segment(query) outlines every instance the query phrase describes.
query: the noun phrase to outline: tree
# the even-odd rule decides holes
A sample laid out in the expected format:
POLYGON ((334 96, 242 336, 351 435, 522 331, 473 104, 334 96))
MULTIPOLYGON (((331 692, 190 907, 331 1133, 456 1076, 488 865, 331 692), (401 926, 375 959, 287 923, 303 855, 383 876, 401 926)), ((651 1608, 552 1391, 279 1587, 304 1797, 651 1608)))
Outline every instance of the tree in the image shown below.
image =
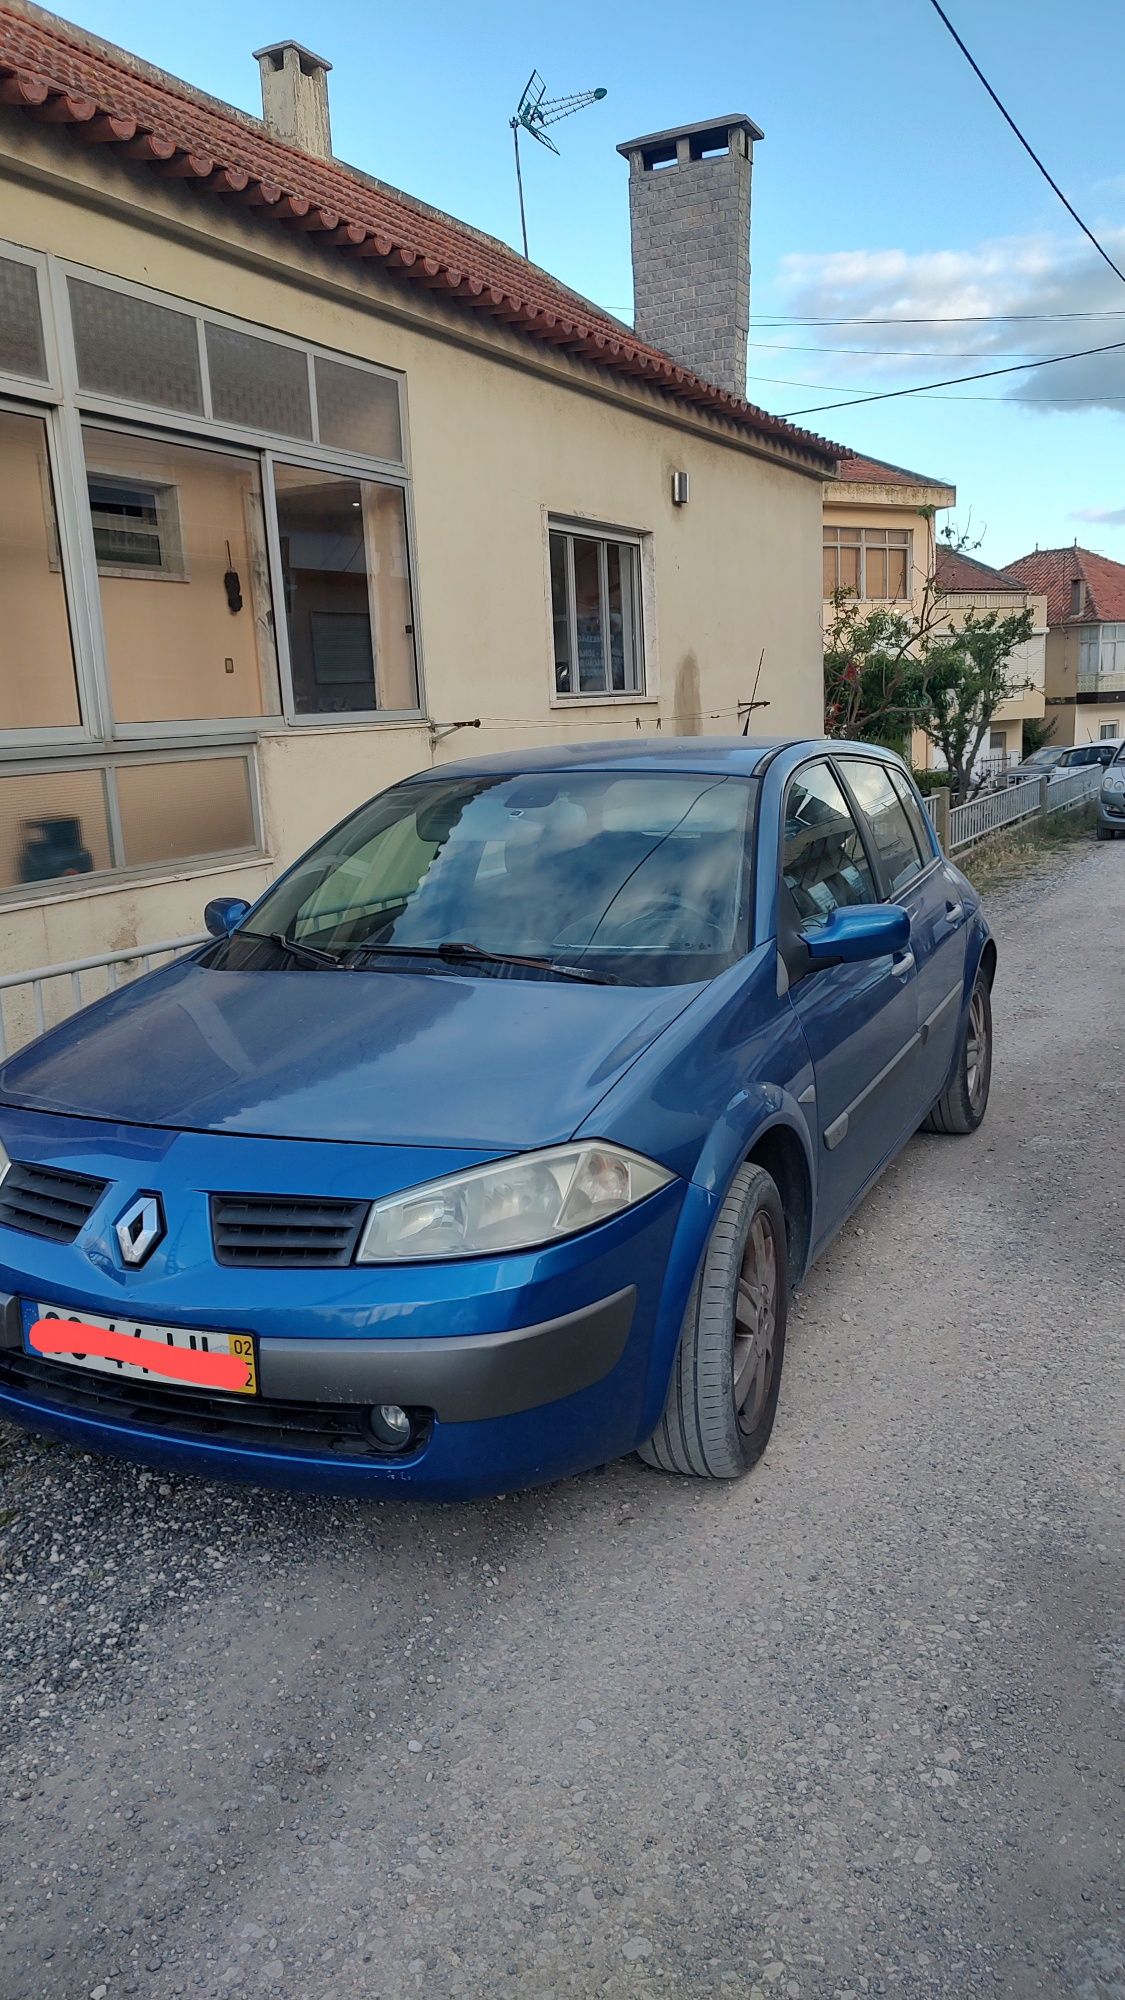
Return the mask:
MULTIPOLYGON (((903 609, 865 609, 845 590, 836 591, 824 651, 826 734, 875 742, 906 753, 912 729, 922 728, 941 751, 959 797, 967 797, 975 785, 971 774, 983 740, 999 707, 1029 684, 1012 664, 1012 654, 1031 636, 1033 621, 1027 610, 1002 619, 996 612, 979 615, 970 609, 955 627, 945 597, 933 570, 926 578, 919 601, 903 609)), ((945 544, 957 554, 980 545, 948 534, 945 544)))
POLYGON ((928 641, 921 663, 921 698, 916 720, 942 753, 958 797, 965 800, 978 783, 972 774, 984 740, 999 707, 1032 684, 1012 664, 1012 655, 1033 634, 1033 616, 1027 609, 1002 618, 995 610, 982 616, 969 609, 960 627, 928 641))

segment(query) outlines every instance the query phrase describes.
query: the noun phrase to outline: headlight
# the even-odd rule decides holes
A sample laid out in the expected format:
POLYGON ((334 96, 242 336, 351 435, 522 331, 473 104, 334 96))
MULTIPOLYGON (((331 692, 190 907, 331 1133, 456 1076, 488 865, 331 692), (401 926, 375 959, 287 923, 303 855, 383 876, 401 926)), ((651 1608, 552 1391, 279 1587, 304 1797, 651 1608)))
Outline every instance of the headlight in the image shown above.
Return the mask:
POLYGON ((1110 770, 1103 779, 1101 788, 1103 792, 1118 792, 1125 791, 1125 771, 1110 770))
POLYGON ((412 1260, 432 1260, 501 1253, 545 1244, 575 1234, 638 1203, 670 1182, 674 1176, 653 1162, 620 1149, 588 1142, 513 1157, 421 1186, 373 1204, 359 1246, 358 1261, 366 1263, 412 1260))

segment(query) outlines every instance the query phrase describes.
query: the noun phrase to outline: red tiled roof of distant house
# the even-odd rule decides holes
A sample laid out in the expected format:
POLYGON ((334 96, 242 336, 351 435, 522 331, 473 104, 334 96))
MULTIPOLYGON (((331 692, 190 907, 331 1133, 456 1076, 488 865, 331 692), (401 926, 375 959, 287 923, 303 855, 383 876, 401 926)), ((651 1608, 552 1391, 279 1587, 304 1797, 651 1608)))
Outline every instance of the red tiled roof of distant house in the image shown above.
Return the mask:
POLYGON ((869 458, 859 454, 850 454, 845 452, 837 459, 837 477, 845 483, 891 485, 914 487, 950 486, 952 482, 903 468, 894 464, 869 458))
POLYGON ((1001 571, 968 554, 939 544, 935 562, 935 578, 939 589, 950 592, 991 591, 1010 593, 1019 586, 1001 571))
POLYGON ((1029 591, 1046 596, 1048 624, 1125 621, 1125 565, 1075 545, 1064 548, 1034 551, 1005 566, 1004 575, 1022 583, 1029 591), (1074 581, 1084 584, 1080 608, 1072 610, 1074 581))
POLYGON ((51 15, 27 14, 0 4, 0 105, 15 106, 35 120, 153 171, 355 261, 369 259, 388 276, 622 377, 651 385, 672 398, 728 422, 733 429, 787 448, 824 473, 834 469, 837 447, 704 381, 642 341, 628 328, 502 244, 336 161, 316 158, 272 138, 260 122, 142 64, 51 15))

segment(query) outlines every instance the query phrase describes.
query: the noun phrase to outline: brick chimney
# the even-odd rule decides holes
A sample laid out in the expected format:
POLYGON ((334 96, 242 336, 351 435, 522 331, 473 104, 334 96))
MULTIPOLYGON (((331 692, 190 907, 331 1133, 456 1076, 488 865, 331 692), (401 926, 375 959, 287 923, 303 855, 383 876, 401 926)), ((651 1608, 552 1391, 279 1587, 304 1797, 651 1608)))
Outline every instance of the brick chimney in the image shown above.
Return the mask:
POLYGON ((282 41, 253 52, 260 68, 264 123, 273 137, 308 153, 327 159, 332 157, 327 75, 332 65, 295 41, 282 41))
POLYGON ((634 291, 634 323, 637 334, 707 381, 741 397, 745 396, 749 323, 751 179, 754 142, 765 136, 749 117, 740 114, 643 136, 618 145, 617 151, 628 159, 634 291))

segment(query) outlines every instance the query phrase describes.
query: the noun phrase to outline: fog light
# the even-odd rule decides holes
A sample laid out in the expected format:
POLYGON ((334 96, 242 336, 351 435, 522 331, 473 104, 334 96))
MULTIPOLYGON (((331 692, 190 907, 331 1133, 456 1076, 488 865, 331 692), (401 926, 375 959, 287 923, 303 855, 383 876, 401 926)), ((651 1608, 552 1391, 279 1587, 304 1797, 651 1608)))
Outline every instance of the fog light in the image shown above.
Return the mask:
POLYGON ((411 1442, 413 1427, 408 1412, 398 1405, 386 1403, 373 1408, 370 1413, 369 1426, 374 1437, 384 1448, 396 1451, 404 1450, 411 1442))

